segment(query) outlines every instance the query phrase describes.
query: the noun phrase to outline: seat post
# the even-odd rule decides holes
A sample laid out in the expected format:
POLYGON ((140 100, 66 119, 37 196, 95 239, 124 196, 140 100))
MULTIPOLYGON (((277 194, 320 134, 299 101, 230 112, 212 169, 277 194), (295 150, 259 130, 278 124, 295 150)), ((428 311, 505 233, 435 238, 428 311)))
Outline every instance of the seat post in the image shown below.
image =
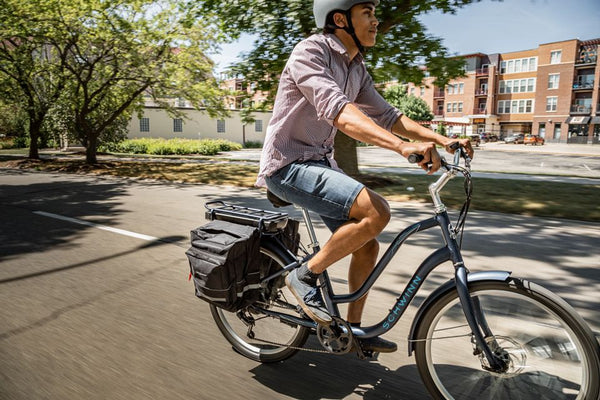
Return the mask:
POLYGON ((311 243, 308 244, 308 247, 313 249, 315 252, 320 250, 320 246, 316 236, 312 222, 310 217, 309 212, 306 208, 300 207, 301 210, 305 224, 307 228, 311 243))

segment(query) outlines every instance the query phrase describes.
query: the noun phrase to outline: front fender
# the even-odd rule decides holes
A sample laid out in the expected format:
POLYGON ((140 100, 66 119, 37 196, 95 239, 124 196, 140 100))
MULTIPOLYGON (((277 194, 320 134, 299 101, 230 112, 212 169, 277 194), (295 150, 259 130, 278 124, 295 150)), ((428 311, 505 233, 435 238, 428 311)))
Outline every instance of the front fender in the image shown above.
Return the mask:
MULTIPOLYGON (((420 307, 412 323, 408 338, 408 353, 410 357, 413 351, 416 338, 416 333, 421 322, 423 316, 432 304, 440 297, 455 289, 456 285, 454 279, 451 279, 429 295, 420 307)), ((467 276, 468 282, 485 281, 483 280, 494 281, 506 281, 512 273, 508 271, 485 271, 470 273, 467 276)))

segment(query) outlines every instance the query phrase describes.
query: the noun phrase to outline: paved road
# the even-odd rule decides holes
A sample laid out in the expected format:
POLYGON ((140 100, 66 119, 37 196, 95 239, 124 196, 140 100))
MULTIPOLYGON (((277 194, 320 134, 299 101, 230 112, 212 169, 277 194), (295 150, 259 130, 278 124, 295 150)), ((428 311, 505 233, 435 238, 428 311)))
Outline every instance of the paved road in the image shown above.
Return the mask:
MULTIPOLYGON (((399 342, 399 351, 368 363, 349 355, 342 357, 303 353, 279 365, 261 365, 235 354, 219 334, 204 303, 194 298, 185 257, 189 230, 203 223, 203 203, 217 198, 256 207, 268 208, 261 191, 233 188, 1 170, 0 183, 0 399, 238 399, 422 399, 427 398, 412 359, 407 356, 405 340, 415 306, 387 337, 399 342)), ((474 270, 509 269, 516 275, 533 278, 567 299, 596 331, 600 331, 599 301, 600 283, 600 224, 516 216, 485 212, 471 212, 463 251, 469 267, 474 270)), ((424 233, 420 239, 407 242, 397 262, 388 269, 369 296, 367 323, 375 323, 390 308, 413 267, 440 243, 433 234, 424 233)), ((410 203, 391 203, 395 217, 380 239, 389 244, 395 231, 430 214, 425 205, 410 203)), ((451 274, 450 266, 433 275, 416 301, 451 274)), ((345 261, 330 270, 338 290, 345 288, 345 261)), ((327 239, 326 229, 319 223, 316 231, 322 242, 327 239)))
MULTIPOLYGON (((501 179, 541 180, 585 184, 597 183, 600 178, 600 145, 582 145, 550 144, 536 147, 498 143, 487 143, 475 149, 475 155, 472 166, 474 176, 501 179)), ((421 173, 420 169, 410 164, 402 157, 391 151, 375 147, 359 147, 358 152, 358 159, 359 165, 362 170, 404 173, 421 173)), ((223 156, 235 160, 245 160, 258 161, 260 157, 260 150, 254 149, 247 149, 240 151, 223 153, 223 156)), ((450 161, 452 156, 446 154, 442 150, 442 154, 450 161)))

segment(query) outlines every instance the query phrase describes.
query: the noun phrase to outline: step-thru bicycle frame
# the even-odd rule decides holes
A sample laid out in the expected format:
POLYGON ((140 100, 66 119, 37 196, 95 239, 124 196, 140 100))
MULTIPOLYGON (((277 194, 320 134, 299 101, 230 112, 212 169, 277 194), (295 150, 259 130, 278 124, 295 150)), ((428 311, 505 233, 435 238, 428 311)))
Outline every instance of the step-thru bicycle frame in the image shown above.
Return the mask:
MULTIPOLYGON (((393 328, 400 319, 431 272, 443 263, 451 261, 455 270, 455 279, 446 283, 432 292, 421 306, 412 323, 408 344, 409 356, 414 349, 417 328, 427 306, 449 290, 457 290, 462 308, 478 349, 482 351, 488 362, 491 370, 501 371, 505 366, 498 356, 494 355, 485 339, 493 336, 477 303, 477 299, 470 296, 467 283, 480 280, 489 280, 506 281, 511 273, 507 271, 491 271, 470 273, 464 263, 457 239, 457 230, 453 227, 445 206, 440 199, 439 193, 448 181, 456 175, 460 157, 465 154, 460 149, 455 152, 454 164, 446 165, 446 170, 438 180, 428 187, 435 207, 435 216, 416 223, 408 227, 397 235, 360 288, 350 294, 336 295, 326 270, 321 274, 320 281, 324 300, 332 316, 341 318, 338 305, 353 302, 361 298, 368 292, 408 238, 417 233, 436 227, 440 228, 445 245, 431 253, 421 264, 408 282, 385 318, 381 321, 368 327, 352 328, 352 334, 359 338, 370 338, 384 334, 393 328)), ((297 267, 310 258, 320 249, 309 213, 306 209, 301 209, 311 242, 308 246, 313 252, 300 260, 287 265, 276 273, 265 278, 264 282, 271 280, 297 267)), ((316 328, 315 321, 255 306, 263 313, 291 323, 316 328)), ((282 256, 289 252, 279 240, 271 240, 267 237, 262 243, 264 247, 282 256)))

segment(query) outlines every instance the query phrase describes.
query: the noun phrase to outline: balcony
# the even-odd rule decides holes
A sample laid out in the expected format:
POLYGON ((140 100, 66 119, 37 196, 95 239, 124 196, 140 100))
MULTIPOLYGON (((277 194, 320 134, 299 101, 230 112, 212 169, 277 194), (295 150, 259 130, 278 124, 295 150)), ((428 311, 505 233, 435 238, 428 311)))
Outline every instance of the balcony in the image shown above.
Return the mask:
POLYGON ((444 90, 437 90, 437 88, 434 92, 433 97, 436 98, 444 98, 445 96, 444 90))
POLYGON ((575 64, 576 67, 583 66, 592 66, 596 64, 597 62, 597 53, 595 49, 582 49, 579 54, 578 58, 576 59, 575 64))
POLYGON ((485 107, 478 107, 473 109, 473 114, 487 114, 487 107, 483 106, 485 107))
POLYGON ((444 115, 444 110, 434 110, 433 112, 434 116, 439 117, 443 117, 444 115))
POLYGON ((486 89, 478 89, 476 90, 475 91, 475 96, 487 96, 488 92, 488 90, 486 89))
POLYGON ((489 68, 483 68, 479 69, 476 69, 476 76, 488 76, 489 74, 489 68))
POLYGON ((570 110, 572 115, 589 115, 591 112, 591 105, 575 104, 571 105, 571 110, 570 110))
POLYGON ((594 87, 594 75, 581 75, 576 78, 573 83, 573 90, 592 90, 594 87))

